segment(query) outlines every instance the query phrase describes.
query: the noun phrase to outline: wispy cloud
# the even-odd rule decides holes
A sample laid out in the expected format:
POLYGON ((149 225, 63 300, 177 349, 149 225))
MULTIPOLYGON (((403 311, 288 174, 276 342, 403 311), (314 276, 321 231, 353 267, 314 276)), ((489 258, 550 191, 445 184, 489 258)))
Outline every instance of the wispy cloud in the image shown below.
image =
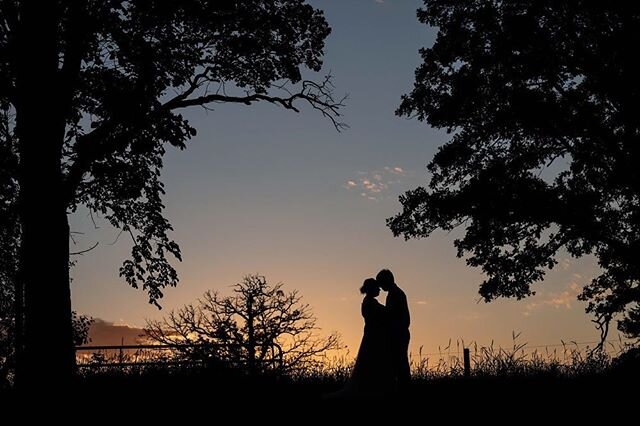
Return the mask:
POLYGON ((382 199, 384 195, 388 191, 391 186, 400 182, 402 177, 407 175, 406 171, 402 168, 398 166, 385 166, 383 169, 366 172, 358 172, 358 177, 350 179, 342 186, 346 189, 356 191, 364 198, 374 201, 382 199))
POLYGON ((393 167, 388 166, 384 167, 384 170, 392 174, 399 175, 404 175, 407 173, 400 167, 397 166, 393 167))
POLYGON ((375 3, 380 4, 384 4, 385 1, 383 0, 374 0, 375 3))
POLYGON ((572 305, 575 301, 577 296, 582 290, 579 284, 572 282, 568 285, 567 289, 559 293, 551 293, 541 301, 528 303, 525 307, 524 316, 530 316, 535 311, 545 307, 552 307, 558 309, 562 308, 567 309, 571 309, 572 305))

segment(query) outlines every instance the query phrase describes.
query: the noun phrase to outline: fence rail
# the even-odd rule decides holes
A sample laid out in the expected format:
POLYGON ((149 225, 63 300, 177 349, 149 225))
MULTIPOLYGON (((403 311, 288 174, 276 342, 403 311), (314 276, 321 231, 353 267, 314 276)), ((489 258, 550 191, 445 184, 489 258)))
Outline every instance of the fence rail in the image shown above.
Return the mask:
POLYGON ((216 352, 216 350, 248 350, 248 346, 240 344, 222 344, 213 343, 209 344, 150 344, 128 345, 87 345, 75 347, 76 364, 80 368, 122 368, 133 367, 182 365, 193 366, 200 366, 212 363, 223 364, 230 366, 250 368, 262 366, 269 366, 273 368, 282 367, 284 362, 282 349, 278 344, 257 345, 261 348, 267 347, 271 352, 271 356, 265 359, 250 359, 246 356, 227 356, 216 352), (185 358, 177 360, 182 354, 185 358), (202 350, 201 354, 196 352, 202 350))

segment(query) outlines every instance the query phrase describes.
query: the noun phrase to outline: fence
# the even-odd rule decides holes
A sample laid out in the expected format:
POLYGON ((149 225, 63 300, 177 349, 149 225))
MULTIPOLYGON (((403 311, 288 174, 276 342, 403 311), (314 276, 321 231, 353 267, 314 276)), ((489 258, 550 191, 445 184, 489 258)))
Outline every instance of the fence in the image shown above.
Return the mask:
POLYGON ((506 348, 493 345, 484 346, 474 342, 468 343, 458 340, 435 352, 423 353, 422 348, 416 353, 410 353, 411 368, 415 374, 424 375, 461 374, 465 376, 470 376, 473 370, 525 369, 529 367, 538 368, 556 366, 568 371, 572 368, 587 366, 595 361, 600 360, 612 359, 637 344, 620 339, 616 341, 607 341, 601 347, 599 341, 580 341, 563 342, 559 344, 531 345, 517 341, 519 334, 514 334, 512 346, 506 348))
POLYGON ((81 346, 75 347, 76 363, 79 369, 129 368, 159 366, 208 366, 215 365, 236 368, 245 368, 249 370, 260 369, 281 369, 284 363, 282 348, 278 344, 259 345, 260 348, 267 348, 268 357, 252 359, 242 353, 248 350, 247 345, 230 344, 142 344, 141 345, 81 346))
MULTIPOLYGON (((270 356, 263 360, 257 359, 251 365, 247 355, 249 351, 246 345, 230 344, 179 344, 172 345, 149 344, 145 345, 83 346, 75 347, 77 364, 80 369, 131 369, 157 366, 166 367, 222 365, 241 369, 262 371, 282 369, 284 363, 282 349, 277 344, 269 345, 270 356)), ((466 376, 471 375, 471 370, 484 363, 497 361, 502 363, 551 361, 557 364, 570 364, 586 356, 599 342, 595 341, 573 342, 531 346, 516 342, 517 336, 514 336, 513 346, 509 348, 482 346, 474 342, 468 343, 460 340, 443 348, 438 352, 429 353, 419 352, 410 354, 412 372, 419 374, 458 371, 466 376)), ((625 342, 619 341, 617 346, 609 342, 603 347, 608 356, 616 356, 624 350, 625 342)), ((338 368, 350 367, 352 360, 342 359, 338 368)))

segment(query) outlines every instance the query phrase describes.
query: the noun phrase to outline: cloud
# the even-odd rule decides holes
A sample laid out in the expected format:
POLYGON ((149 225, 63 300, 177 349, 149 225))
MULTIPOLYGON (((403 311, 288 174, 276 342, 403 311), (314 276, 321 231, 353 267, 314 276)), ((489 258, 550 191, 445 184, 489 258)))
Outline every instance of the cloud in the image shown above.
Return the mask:
POLYGON ((402 177, 407 175, 406 171, 402 168, 398 166, 386 166, 381 170, 376 170, 369 172, 358 172, 359 178, 349 179, 342 187, 349 190, 357 190, 361 197, 374 201, 382 199, 389 190, 391 186, 400 183, 402 177))
POLYGON ((129 345, 144 343, 144 331, 142 328, 125 324, 118 324, 98 318, 94 320, 89 330, 90 345, 107 346, 112 346, 124 344, 129 345))
POLYGON ((373 0, 376 2, 374 3, 380 4, 384 4, 385 1, 383 0, 373 0))
POLYGON ((427 305, 427 301, 425 300, 419 300, 415 303, 418 305, 427 305))
POLYGON ((387 166, 383 169, 388 172, 397 175, 404 175, 406 174, 404 170, 400 167, 391 167, 387 166))
POLYGON ((550 293, 548 297, 539 302, 531 302, 525 306, 524 316, 530 316, 535 311, 545 307, 552 307, 558 309, 562 308, 567 309, 572 309, 572 303, 575 302, 577 296, 582 290, 579 284, 575 282, 571 282, 566 289, 560 293, 550 293))

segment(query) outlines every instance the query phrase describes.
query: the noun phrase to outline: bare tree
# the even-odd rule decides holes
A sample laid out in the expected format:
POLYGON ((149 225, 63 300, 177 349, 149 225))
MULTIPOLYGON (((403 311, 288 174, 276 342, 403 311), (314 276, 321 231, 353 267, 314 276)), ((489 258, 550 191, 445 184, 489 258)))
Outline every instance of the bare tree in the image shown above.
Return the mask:
POLYGON ((208 291, 198 301, 171 312, 167 317, 159 321, 148 321, 145 330, 149 338, 163 344, 176 345, 178 356, 201 360, 220 360, 247 367, 250 373, 276 369, 286 373, 301 371, 318 365, 329 350, 340 349, 340 336, 335 332, 325 336, 319 335, 315 317, 309 305, 304 303, 298 291, 284 292, 282 283, 271 286, 263 275, 246 275, 241 282, 233 286, 233 296, 223 296, 215 291, 208 291))

